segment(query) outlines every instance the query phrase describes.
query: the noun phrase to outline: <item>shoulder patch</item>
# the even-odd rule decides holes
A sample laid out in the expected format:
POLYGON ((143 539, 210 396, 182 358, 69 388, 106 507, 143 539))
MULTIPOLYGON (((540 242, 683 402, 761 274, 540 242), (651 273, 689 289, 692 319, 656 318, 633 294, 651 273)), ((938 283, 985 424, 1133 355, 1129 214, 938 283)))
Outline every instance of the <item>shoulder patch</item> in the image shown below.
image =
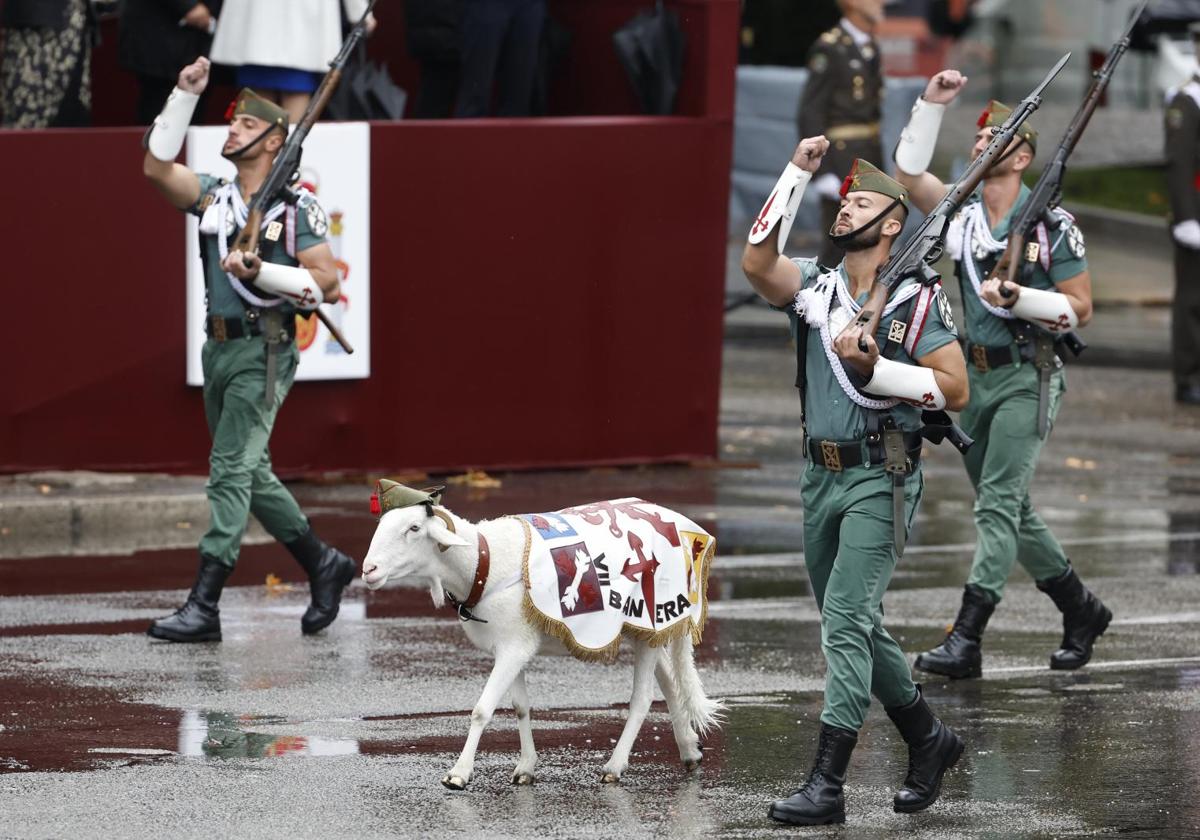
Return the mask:
POLYGON ((1084 259, 1086 252, 1086 247, 1083 233, 1077 224, 1073 224, 1068 231, 1066 236, 1068 248, 1073 256, 1079 259, 1084 259))
POLYGON ((325 212, 318 202, 313 201, 305 207, 305 212, 308 223, 314 234, 319 237, 324 237, 328 230, 328 220, 325 212))
POLYGON ((809 60, 808 65, 808 70, 813 74, 823 74, 828 67, 829 60, 827 55, 821 51, 814 51, 809 60))
POLYGON ((956 332, 956 328, 954 323, 952 309, 948 296, 944 290, 939 289, 936 296, 939 315, 945 326, 952 332, 956 332))

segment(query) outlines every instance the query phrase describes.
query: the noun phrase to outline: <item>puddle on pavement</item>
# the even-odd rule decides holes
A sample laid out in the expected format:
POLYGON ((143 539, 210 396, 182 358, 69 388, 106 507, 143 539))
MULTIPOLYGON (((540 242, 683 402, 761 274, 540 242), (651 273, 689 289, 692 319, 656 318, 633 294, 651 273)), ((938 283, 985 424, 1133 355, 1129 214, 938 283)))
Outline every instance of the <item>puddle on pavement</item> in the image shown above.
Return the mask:
POLYGON ((179 728, 178 754, 186 758, 274 758, 286 756, 312 756, 317 757, 359 754, 359 742, 354 739, 289 734, 284 735, 252 731, 254 727, 287 723, 283 717, 236 716, 228 713, 188 710, 183 713, 179 728))
POLYGON ((77 686, 59 677, 20 677, 0 674, 0 771, 74 771, 91 770, 118 761, 145 760, 144 756, 174 753, 178 745, 181 712, 156 706, 129 702, 114 690, 77 686), (125 749, 152 752, 121 753, 125 749))

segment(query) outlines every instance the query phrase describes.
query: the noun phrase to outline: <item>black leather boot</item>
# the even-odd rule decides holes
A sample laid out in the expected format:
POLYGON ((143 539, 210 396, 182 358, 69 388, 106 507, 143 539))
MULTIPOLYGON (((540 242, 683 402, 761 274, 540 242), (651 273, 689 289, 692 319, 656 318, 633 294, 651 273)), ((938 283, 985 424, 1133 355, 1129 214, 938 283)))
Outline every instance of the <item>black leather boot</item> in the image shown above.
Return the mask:
POLYGON ((222 637, 218 604, 224 584, 232 571, 232 567, 226 566, 211 558, 202 556, 196 581, 184 605, 170 616, 154 621, 146 631, 151 637, 178 642, 220 641, 222 637))
POLYGON ((332 623, 338 614, 343 590, 354 577, 357 567, 355 561, 344 553, 320 540, 310 526, 303 536, 285 545, 309 576, 311 601, 301 620, 302 632, 306 634, 315 634, 332 623))
POLYGON ((934 715, 924 700, 919 684, 916 697, 909 705, 887 708, 886 712, 909 747, 909 765, 904 784, 894 797, 894 810, 905 814, 923 810, 933 804, 938 797, 944 773, 958 761, 964 750, 964 743, 958 735, 934 715))
POLYGON ((787 798, 773 802, 769 809, 770 819, 796 825, 821 825, 845 822, 843 790, 848 762, 857 740, 857 733, 822 723, 817 754, 811 771, 805 783, 787 798))
POLYGON ((1049 595, 1063 615, 1063 637, 1060 648, 1050 655, 1050 668, 1056 670, 1074 670, 1086 665, 1091 657, 1096 639, 1105 632, 1112 618, 1112 613, 1080 580, 1071 566, 1059 577, 1036 582, 1037 588, 1049 595))
POLYGON ((942 643, 933 649, 917 656, 914 666, 921 670, 954 678, 979 678, 982 672, 981 641, 983 632, 996 606, 983 589, 973 584, 965 585, 961 607, 953 627, 942 643))

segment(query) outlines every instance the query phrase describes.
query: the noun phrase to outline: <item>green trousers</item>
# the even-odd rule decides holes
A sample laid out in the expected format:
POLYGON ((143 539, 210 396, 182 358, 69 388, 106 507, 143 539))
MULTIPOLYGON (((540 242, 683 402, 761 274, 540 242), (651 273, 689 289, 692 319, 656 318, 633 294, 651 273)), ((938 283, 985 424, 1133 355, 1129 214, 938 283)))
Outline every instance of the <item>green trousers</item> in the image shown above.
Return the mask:
POLYGON ((272 471, 268 444, 276 415, 293 382, 298 362, 298 351, 292 342, 280 347, 277 358, 277 378, 273 403, 264 406, 266 375, 266 344, 260 336, 219 342, 208 340, 202 350, 205 412, 212 441, 209 476, 206 487, 210 511, 210 526, 198 545, 201 554, 231 567, 236 563, 242 538, 251 512, 274 538, 284 543, 296 540, 309 526, 295 499, 272 471))
MULTIPOLYGON (((1037 432, 1038 372, 1030 363, 981 372, 969 365, 970 402, 960 416, 961 426, 976 441, 963 460, 976 493, 974 509, 977 543, 968 583, 981 587, 998 603, 1015 562, 1019 562, 1035 581, 1059 576, 1069 567, 1064 551, 1030 503, 1029 490, 1043 442, 1037 432)), ((1050 385, 1050 423, 1056 418, 1065 388, 1065 378, 1061 370, 1053 374, 1050 385)))
MULTIPOLYGON (((821 639, 827 666, 826 686, 821 721, 856 733, 863 725, 872 693, 886 707, 905 705, 917 696, 908 661, 896 641, 884 630, 882 600, 897 562, 893 546, 892 482, 881 466, 857 467, 838 473, 810 463, 803 476, 805 561, 811 586, 821 612, 821 639)), ((906 480, 906 527, 910 527, 924 488, 920 468, 906 480)))

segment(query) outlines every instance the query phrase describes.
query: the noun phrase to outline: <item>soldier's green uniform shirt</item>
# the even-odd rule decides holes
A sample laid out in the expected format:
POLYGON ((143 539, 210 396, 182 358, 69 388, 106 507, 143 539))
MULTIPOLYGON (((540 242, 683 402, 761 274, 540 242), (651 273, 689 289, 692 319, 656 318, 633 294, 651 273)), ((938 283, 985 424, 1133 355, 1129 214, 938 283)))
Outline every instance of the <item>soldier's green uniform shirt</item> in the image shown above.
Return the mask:
MULTIPOLYGON (((982 371, 967 356, 970 402, 960 416, 960 424, 975 442, 963 459, 976 493, 974 515, 978 539, 968 582, 982 588, 998 604, 1014 564, 1019 562, 1035 581, 1060 576, 1069 566, 1064 551, 1031 504, 1029 492, 1043 440, 1038 436, 1039 372, 1031 362, 1020 362, 982 371)), ((997 262, 999 253, 978 261, 968 241, 960 254, 955 254, 965 310, 964 332, 971 343, 992 347, 1016 346, 1006 322, 985 309, 967 276, 961 260, 973 260, 982 283, 997 262)), ((1049 273, 1038 263, 1028 285, 1047 291, 1087 270, 1084 238, 1068 219, 1059 229, 1047 232, 1051 251, 1049 273)), ((1051 375, 1048 412, 1051 425, 1056 418, 1066 386, 1061 368, 1051 375)), ((1030 191, 1023 184, 1013 209, 990 230, 996 240, 1007 238, 1012 220, 1028 198, 1030 191)))
MULTIPOLYGON (((242 317, 246 307, 233 288, 221 267, 219 248, 216 236, 203 236, 201 240, 204 251, 205 280, 209 314, 232 318, 242 317)), ((295 252, 298 253, 326 242, 324 230, 314 231, 314 222, 319 229, 326 225, 324 212, 316 202, 307 195, 297 205, 295 216, 295 252)), ((285 241, 287 234, 285 229, 277 242, 266 242, 260 234, 260 252, 270 246, 269 262, 295 267, 299 262, 286 252, 285 241)), ((205 198, 227 183, 224 179, 205 174, 198 174, 200 185, 200 197, 195 205, 188 211, 202 217, 205 198)), ((288 317, 293 316, 297 310, 285 302, 279 310, 288 317)), ((227 214, 232 218, 232 209, 227 214)))
MULTIPOLYGON (((1050 270, 1048 274, 1039 264, 1035 269, 1029 284, 1034 289, 1055 290, 1057 284, 1070 279, 1087 270, 1086 253, 1077 228, 1073 239, 1072 230, 1074 223, 1059 214, 1065 223, 1056 231, 1050 231, 1048 236, 1051 247, 1050 270), (1079 243, 1077 255, 1072 249, 1072 241, 1079 243)), ((985 308, 960 266, 960 280, 964 310, 963 329, 966 338, 973 343, 989 347, 1007 346, 1014 341, 1004 320, 994 315, 985 308)), ((1027 201, 1031 191, 1022 183, 1015 206, 991 229, 992 237, 998 241, 1006 239, 1015 216, 1027 201)), ((999 257, 998 253, 982 261, 975 261, 981 282, 990 274, 999 257)), ((978 191, 967 206, 977 203, 980 199, 978 191)), ((966 243, 966 253, 971 254, 970 243, 966 243)), ((957 261, 960 255, 954 255, 957 261)))
MULTIPOLYGON (((828 362, 819 329, 809 328, 806 358, 806 393, 805 400, 807 433, 812 439, 846 440, 862 439, 866 433, 867 413, 845 394, 828 362)), ((942 304, 931 307, 915 349, 918 359, 955 340, 957 336, 944 292, 938 292, 942 304)), ((901 402, 891 412, 901 427, 909 432, 921 429, 920 410, 901 402)), ((821 271, 816 261, 809 259, 794 259, 793 263, 802 271, 803 288, 811 288, 817 284, 821 271)), ((891 317, 883 317, 876 335, 878 347, 885 347, 891 317)), ((800 316, 789 306, 786 310, 793 339, 797 333, 800 316)), ((901 348, 894 361, 914 364, 914 360, 901 348)), ((906 280, 897 287, 892 296, 913 285, 916 281, 906 280)), ((843 282, 849 284, 843 263, 836 270, 843 282)), ((864 293, 856 302, 861 306, 867 297, 864 293)), ((835 293, 830 308, 836 307, 838 298, 835 293)))
MULTIPOLYGON (((917 694, 908 663, 901 648, 883 627, 882 600, 897 562, 893 546, 893 484, 882 465, 850 467, 842 471, 826 470, 822 464, 810 463, 802 478, 805 566, 821 613, 822 647, 828 665, 822 722, 855 732, 863 725, 872 694, 887 708, 909 704, 917 694)), ((865 438, 867 414, 843 392, 829 363, 817 327, 809 327, 806 357, 806 422, 809 436, 844 441, 865 438)), ((942 294, 942 304, 929 307, 924 329, 913 350, 921 357, 955 340, 954 326, 942 294)), ((922 494, 923 481, 919 465, 905 482, 906 526, 910 527, 922 494)), ((890 411, 905 430, 920 428, 920 410, 901 404, 890 411)), ((803 274, 805 289, 817 285, 820 270, 813 260, 793 260, 803 274)), ((884 317, 875 338, 881 348, 885 344, 891 316, 884 317)), ((786 309, 794 337, 800 317, 790 308, 786 309)), ((907 363, 913 362, 902 349, 894 360, 907 363)), ((907 305, 902 305, 895 315, 904 315, 907 305)), ((839 266, 838 272, 845 281, 844 267, 839 266)))
MULTIPOLYGON (((223 341, 208 339, 202 349, 205 414, 212 440, 209 477, 206 486, 210 509, 210 526, 198 545, 202 555, 232 567, 236 562, 248 517, 251 512, 273 537, 286 545, 306 533, 308 522, 292 495, 273 473, 268 446, 276 415, 294 380, 299 357, 294 341, 285 342, 276 353, 277 373, 271 404, 265 404, 268 347, 262 336, 248 335, 223 341)), ((205 250, 206 288, 209 314, 235 320, 244 317, 246 308, 222 269, 216 235, 201 235, 201 247, 205 250)), ((295 216, 295 249, 297 253, 326 241, 314 228, 324 225, 323 211, 314 202, 298 207, 295 216)), ((201 196, 189 212, 201 216, 210 201, 205 197, 223 185, 222 179, 200 174, 201 196)), ((293 266, 299 263, 286 253, 286 225, 279 238, 264 255, 270 262, 293 266)), ((285 325, 294 319, 296 310, 286 303, 279 308, 285 325)))

